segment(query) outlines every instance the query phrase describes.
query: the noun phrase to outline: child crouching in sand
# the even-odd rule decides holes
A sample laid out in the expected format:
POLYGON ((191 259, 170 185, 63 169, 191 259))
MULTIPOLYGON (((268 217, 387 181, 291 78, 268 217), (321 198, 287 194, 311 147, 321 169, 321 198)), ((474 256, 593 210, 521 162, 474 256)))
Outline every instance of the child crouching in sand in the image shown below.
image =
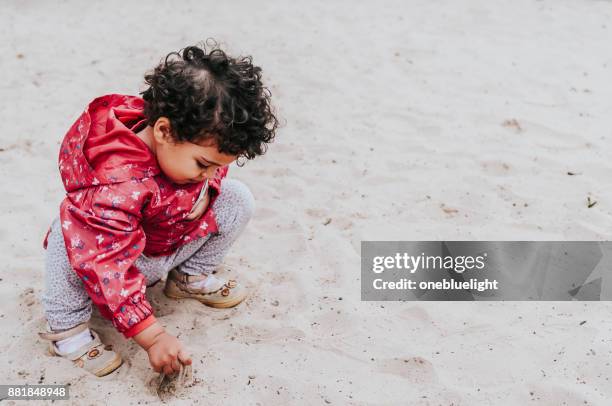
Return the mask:
POLYGON ((101 342, 97 333, 88 327, 93 302, 125 337, 134 339, 148 354, 150 363, 155 371, 170 374, 191 363, 190 355, 177 338, 167 333, 156 319, 145 294, 146 288, 167 275, 164 293, 171 298, 194 298, 209 306, 223 308, 235 306, 245 298, 246 292, 241 283, 214 272, 251 217, 254 205, 252 194, 244 184, 226 177, 229 165, 239 158, 252 159, 265 153, 267 144, 273 141, 277 122, 270 105, 270 92, 261 83, 261 69, 253 65, 250 57, 232 59, 216 46, 208 53, 204 47, 190 46, 178 53, 172 52, 145 79, 148 87, 140 97, 115 94, 100 97, 92 101, 66 134, 59 155, 59 171, 67 193, 45 239, 46 257, 46 286, 42 301, 49 328, 41 337, 50 341, 49 351, 54 355, 64 357, 97 376, 103 376, 117 369, 123 361, 120 356, 101 342))

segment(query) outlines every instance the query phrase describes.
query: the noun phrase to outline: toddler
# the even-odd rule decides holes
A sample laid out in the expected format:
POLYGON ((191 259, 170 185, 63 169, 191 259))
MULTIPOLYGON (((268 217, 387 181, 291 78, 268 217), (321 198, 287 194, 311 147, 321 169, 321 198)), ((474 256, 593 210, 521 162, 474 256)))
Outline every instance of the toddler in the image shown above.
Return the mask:
POLYGON ((177 338, 167 333, 156 319, 145 294, 147 288, 167 275, 164 294, 173 299, 193 298, 209 306, 220 308, 234 307, 246 297, 245 288, 235 279, 230 279, 217 269, 228 250, 250 219, 254 206, 252 194, 243 183, 226 177, 229 165, 236 160, 252 159, 263 154, 275 135, 277 120, 272 111, 269 90, 262 85, 260 68, 253 65, 251 57, 232 58, 218 47, 189 46, 181 51, 170 53, 145 79, 147 87, 141 97, 113 94, 94 99, 64 136, 59 155, 59 171, 67 194, 45 238, 46 258, 45 290, 42 301, 49 328, 39 336, 50 341, 50 354, 64 357, 97 376, 109 374, 122 364, 121 357, 101 341, 97 332, 88 327, 93 302, 99 310, 127 338, 133 338, 147 353, 153 370, 170 374, 191 363, 190 355, 177 338))

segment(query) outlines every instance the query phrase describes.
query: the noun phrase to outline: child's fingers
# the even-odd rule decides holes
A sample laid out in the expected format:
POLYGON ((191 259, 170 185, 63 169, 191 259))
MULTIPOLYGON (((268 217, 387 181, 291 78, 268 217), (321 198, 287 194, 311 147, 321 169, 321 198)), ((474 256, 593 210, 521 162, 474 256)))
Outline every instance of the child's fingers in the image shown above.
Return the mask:
POLYGON ((171 365, 172 364, 165 364, 163 368, 163 373, 166 375, 173 375, 174 373, 174 371, 171 365))
POLYGON ((180 362, 184 365, 191 365, 192 363, 191 357, 183 350, 180 350, 178 354, 178 358, 180 362))
POLYGON ((160 363, 150 359, 150 364, 154 371, 158 373, 161 373, 163 369, 163 364, 160 363))
POLYGON ((179 360, 175 358, 171 362, 171 364, 173 372, 180 372, 181 366, 179 360))

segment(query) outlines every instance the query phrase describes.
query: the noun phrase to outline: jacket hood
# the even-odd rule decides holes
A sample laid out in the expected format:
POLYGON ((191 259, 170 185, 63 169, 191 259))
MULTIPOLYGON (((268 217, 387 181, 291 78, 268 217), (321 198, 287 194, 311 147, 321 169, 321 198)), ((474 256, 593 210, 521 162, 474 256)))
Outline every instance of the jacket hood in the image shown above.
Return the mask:
POLYGON ((59 166, 61 177, 67 192, 98 185, 117 183, 153 177, 161 172, 154 156, 148 147, 135 133, 146 127, 146 119, 144 115, 144 100, 136 96, 110 94, 94 99, 65 135, 59 153, 59 166))

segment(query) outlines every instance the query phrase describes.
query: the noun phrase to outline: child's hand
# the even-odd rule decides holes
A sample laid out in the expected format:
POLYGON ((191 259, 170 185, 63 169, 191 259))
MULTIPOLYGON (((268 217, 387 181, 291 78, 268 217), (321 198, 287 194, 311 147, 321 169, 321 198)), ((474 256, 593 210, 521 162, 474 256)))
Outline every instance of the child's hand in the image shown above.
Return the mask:
POLYGON ((193 207, 191 212, 190 213, 186 218, 186 220, 194 220, 199 218, 205 211, 208 206, 210 198, 208 193, 207 192, 200 202, 193 207))
POLYGON ((165 332, 157 336, 156 340, 147 351, 151 365, 156 372, 164 372, 167 376, 180 371, 180 362, 184 365, 190 365, 192 361, 190 357, 186 355, 183 345, 177 338, 165 332))
POLYGON ((140 333, 134 336, 135 341, 147 352, 149 359, 151 365, 156 372, 162 372, 169 375, 180 371, 180 362, 184 365, 190 365, 192 361, 181 342, 175 337, 167 333, 158 323, 155 323, 140 333))

